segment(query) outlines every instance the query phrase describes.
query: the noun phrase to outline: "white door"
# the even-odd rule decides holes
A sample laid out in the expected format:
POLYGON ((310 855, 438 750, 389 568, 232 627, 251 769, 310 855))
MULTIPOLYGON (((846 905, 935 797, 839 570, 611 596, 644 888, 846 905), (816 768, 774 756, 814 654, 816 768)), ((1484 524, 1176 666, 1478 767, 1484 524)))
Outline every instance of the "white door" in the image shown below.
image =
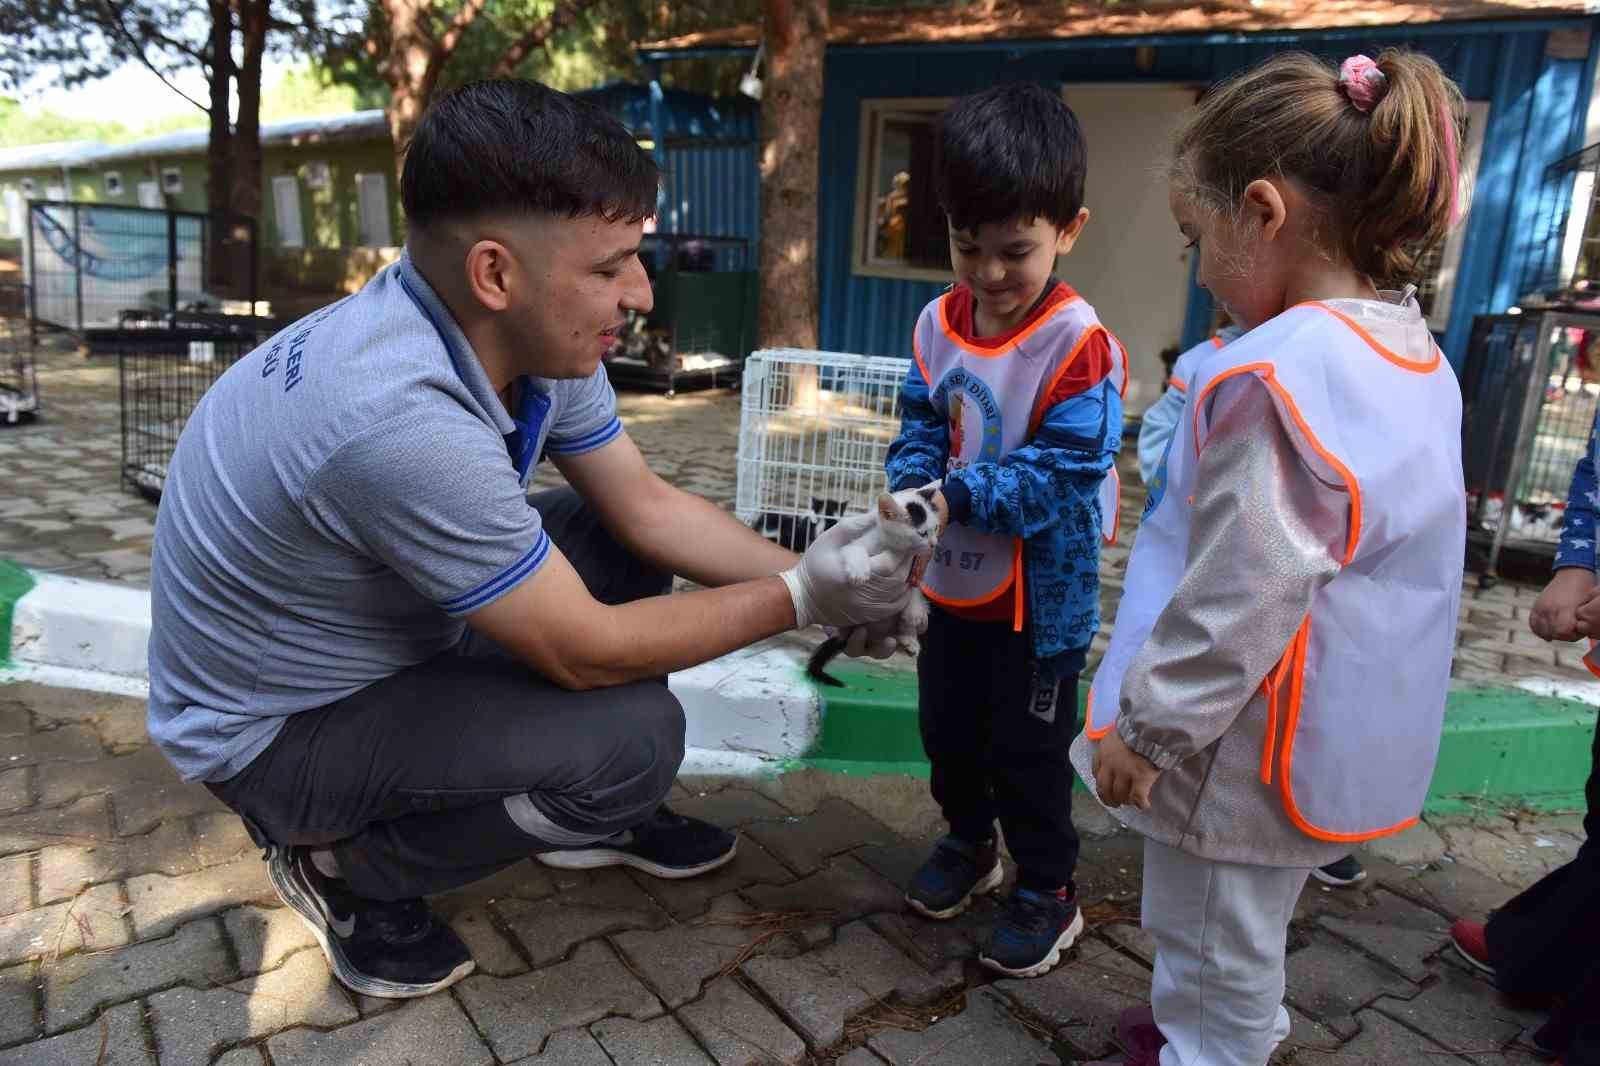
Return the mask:
POLYGON ((392 241, 386 175, 379 173, 356 174, 356 186, 358 201, 358 245, 362 247, 382 248, 392 246, 392 241))
POLYGON ((299 183, 294 175, 272 177, 272 189, 278 245, 285 248, 304 248, 304 237, 302 224, 299 183))
POLYGON ((152 209, 160 209, 163 205, 159 183, 154 180, 145 180, 137 183, 137 197, 139 206, 152 209))
POLYGON ((1166 174, 1172 136, 1196 98, 1192 86, 1067 86, 1063 95, 1079 119, 1087 145, 1088 160, 1085 201, 1092 219, 1072 252, 1059 263, 1059 274, 1094 306, 1101 320, 1126 346, 1130 360, 1130 379, 1125 406, 1128 414, 1138 414, 1157 400, 1165 387, 1160 350, 1180 343, 1189 286, 1188 261, 1170 211, 1166 174))

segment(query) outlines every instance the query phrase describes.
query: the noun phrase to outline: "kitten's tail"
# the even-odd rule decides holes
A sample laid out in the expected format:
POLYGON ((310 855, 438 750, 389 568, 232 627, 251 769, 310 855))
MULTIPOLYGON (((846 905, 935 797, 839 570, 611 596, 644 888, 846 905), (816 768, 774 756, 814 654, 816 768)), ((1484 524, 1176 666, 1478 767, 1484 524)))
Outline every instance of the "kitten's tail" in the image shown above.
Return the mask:
POLYGON ((806 673, 808 678, 816 682, 835 687, 844 687, 842 682, 825 672, 827 665, 845 649, 846 639, 842 636, 825 639, 815 650, 808 661, 806 673))

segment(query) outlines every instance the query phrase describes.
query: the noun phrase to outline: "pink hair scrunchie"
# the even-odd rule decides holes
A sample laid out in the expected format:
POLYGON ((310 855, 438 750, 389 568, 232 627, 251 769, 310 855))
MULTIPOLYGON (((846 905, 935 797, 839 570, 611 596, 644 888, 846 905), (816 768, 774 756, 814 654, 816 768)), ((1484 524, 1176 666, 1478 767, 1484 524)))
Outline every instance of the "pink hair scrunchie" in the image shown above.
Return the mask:
POLYGON ((1341 64, 1338 83, 1340 88, 1358 111, 1368 114, 1386 93, 1388 86, 1387 77, 1370 57, 1359 54, 1348 58, 1341 64))

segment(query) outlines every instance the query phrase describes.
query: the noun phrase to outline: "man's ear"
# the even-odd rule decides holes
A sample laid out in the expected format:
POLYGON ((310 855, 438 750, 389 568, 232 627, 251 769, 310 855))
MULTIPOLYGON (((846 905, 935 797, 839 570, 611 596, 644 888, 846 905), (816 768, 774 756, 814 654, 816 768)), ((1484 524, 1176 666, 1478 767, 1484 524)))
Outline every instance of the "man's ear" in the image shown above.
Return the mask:
POLYGON ((1078 213, 1067 226, 1059 231, 1056 256, 1064 255, 1071 251, 1077 240, 1081 235, 1091 216, 1090 210, 1085 207, 1080 209, 1078 213))
POLYGON ((511 253, 505 244, 493 239, 479 239, 468 248, 464 264, 467 288, 475 300, 488 311, 504 311, 510 304, 511 279, 515 266, 511 253))

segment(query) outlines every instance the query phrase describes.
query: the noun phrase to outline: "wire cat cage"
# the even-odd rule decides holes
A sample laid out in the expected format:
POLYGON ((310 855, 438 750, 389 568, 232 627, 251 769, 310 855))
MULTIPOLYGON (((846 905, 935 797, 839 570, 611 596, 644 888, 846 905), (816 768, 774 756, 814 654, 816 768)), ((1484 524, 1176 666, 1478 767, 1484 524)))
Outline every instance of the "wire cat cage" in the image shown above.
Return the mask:
POLYGON ((1584 453, 1600 400, 1600 314, 1562 310, 1476 317, 1463 374, 1463 464, 1469 503, 1469 537, 1481 557, 1483 582, 1488 585, 1497 575, 1502 551, 1508 546, 1546 558, 1554 556, 1573 468, 1584 453))
POLYGON ((158 500, 163 490, 168 466, 184 424, 206 390, 226 368, 256 347, 257 335, 253 321, 231 326, 216 315, 129 311, 120 315, 118 356, 121 400, 122 475, 125 486, 150 500, 158 500))
POLYGON ((37 417, 40 409, 36 361, 35 335, 27 316, 29 297, 27 286, 15 284, 0 284, 0 427, 31 421, 37 417))
POLYGON ((899 430, 899 390, 911 365, 911 360, 792 349, 753 352, 745 363, 737 470, 736 513, 741 520, 796 551, 842 516, 866 510, 886 487, 884 467, 887 449, 899 430))

